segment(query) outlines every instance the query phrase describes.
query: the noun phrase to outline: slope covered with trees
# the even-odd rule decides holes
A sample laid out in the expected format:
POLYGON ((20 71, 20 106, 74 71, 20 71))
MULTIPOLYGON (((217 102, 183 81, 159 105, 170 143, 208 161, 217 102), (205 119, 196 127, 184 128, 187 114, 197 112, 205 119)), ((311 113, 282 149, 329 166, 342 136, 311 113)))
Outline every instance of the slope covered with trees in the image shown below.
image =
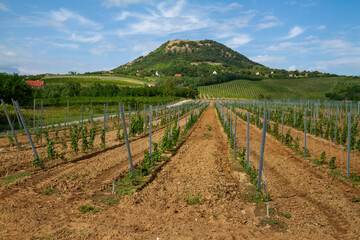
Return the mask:
POLYGON ((149 76, 154 75, 157 71, 160 75, 173 76, 176 74, 182 74, 182 76, 194 77, 209 76, 215 71, 218 73, 223 72, 227 72, 240 73, 241 70, 258 68, 267 68, 259 64, 252 61, 243 55, 217 42, 210 40, 191 41, 189 40, 176 40, 172 41, 168 41, 152 52, 145 56, 142 56, 131 62, 114 69, 114 73, 133 74, 137 73, 143 76, 149 76))

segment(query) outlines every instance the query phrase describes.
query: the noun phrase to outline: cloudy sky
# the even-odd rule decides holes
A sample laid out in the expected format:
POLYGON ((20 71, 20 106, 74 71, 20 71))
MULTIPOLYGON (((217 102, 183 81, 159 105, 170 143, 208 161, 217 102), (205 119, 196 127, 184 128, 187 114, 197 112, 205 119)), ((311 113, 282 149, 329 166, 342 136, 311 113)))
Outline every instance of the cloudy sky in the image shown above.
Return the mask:
POLYGON ((339 74, 360 75, 360 0, 354 0, 283 0, 246 0, 241 1, 185 0, 70 0, 53 1, 44 0, 0 0, 0 72, 16 72, 23 74, 82 72, 113 69, 155 49, 167 40, 180 39, 188 39, 192 40, 211 39, 224 44, 252 59, 269 67, 291 70, 315 70, 339 74))

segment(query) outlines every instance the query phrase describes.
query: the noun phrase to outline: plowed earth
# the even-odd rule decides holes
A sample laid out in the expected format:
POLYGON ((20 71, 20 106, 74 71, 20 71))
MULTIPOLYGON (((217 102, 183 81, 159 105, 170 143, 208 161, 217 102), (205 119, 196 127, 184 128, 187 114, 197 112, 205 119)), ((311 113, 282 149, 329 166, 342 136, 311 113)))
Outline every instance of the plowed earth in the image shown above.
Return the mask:
MULTIPOLYGON (((234 170, 233 160, 229 159, 229 145, 218 118, 213 104, 205 111, 175 155, 163 166, 154 179, 140 191, 132 195, 120 196, 112 195, 109 190, 114 177, 128 173, 128 164, 124 144, 80 161, 66 163, 38 172, 0 188, 0 239, 167 239, 358 239, 360 232, 360 205, 352 200, 360 195, 359 189, 333 178, 327 173, 296 156, 289 150, 275 139, 268 137, 265 152, 265 166, 269 192, 273 199, 270 204, 274 209, 272 214, 273 224, 264 224, 264 213, 265 205, 247 202, 245 196, 250 185, 245 174, 234 170), (81 205, 97 206, 98 211, 82 213, 77 209, 81 205), (111 206, 102 203, 98 199, 115 199, 120 201, 111 206), (44 189, 54 189, 54 193, 45 196, 44 189), (283 218, 280 213, 290 213, 291 219, 283 218)), ((258 158, 257 150, 260 144, 260 132, 257 128, 251 127, 251 160, 255 165, 258 158)), ((141 161, 140 142, 146 147, 147 137, 133 140, 132 146, 134 162, 138 165, 141 161)), ((245 123, 238 119, 238 140, 240 145, 244 144, 245 123)), ((156 134, 160 137, 164 130, 159 130, 156 134)))

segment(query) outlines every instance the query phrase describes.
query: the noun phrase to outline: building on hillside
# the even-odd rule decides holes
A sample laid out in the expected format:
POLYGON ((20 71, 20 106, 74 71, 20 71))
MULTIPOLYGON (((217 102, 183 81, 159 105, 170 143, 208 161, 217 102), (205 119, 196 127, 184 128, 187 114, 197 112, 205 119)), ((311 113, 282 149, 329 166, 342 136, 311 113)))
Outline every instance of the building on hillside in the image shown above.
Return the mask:
POLYGON ((214 75, 217 75, 217 72, 215 71, 214 70, 212 74, 214 75))
POLYGON ((274 73, 274 71, 271 71, 270 74, 273 75, 274 73))
POLYGON ((177 77, 181 77, 183 75, 181 74, 176 74, 173 76, 177 77))
POLYGON ((258 72, 254 73, 258 76, 261 74, 258 72))
POLYGON ((155 84, 148 84, 149 87, 155 87, 155 84))
POLYGON ((137 71, 136 76, 141 76, 141 73, 138 73, 137 71))
POLYGON ((44 82, 42 81, 32 81, 28 80, 26 81, 30 87, 35 88, 44 88, 44 82))
POLYGON ((156 76, 160 76, 160 75, 157 70, 155 73, 156 76))
POLYGON ((113 71, 111 70, 108 72, 111 74, 113 74, 113 71))

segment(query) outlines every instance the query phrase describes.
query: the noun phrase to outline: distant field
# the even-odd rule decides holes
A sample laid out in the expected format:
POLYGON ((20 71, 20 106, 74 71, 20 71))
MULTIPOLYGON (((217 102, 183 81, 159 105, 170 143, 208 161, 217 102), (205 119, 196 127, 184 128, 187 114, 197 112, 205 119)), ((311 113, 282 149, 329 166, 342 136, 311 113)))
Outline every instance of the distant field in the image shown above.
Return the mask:
POLYGON ((83 85, 85 85, 96 82, 106 84, 113 84, 125 86, 142 86, 147 83, 148 84, 150 83, 143 81, 130 78, 113 76, 71 76, 61 75, 59 76, 54 76, 44 77, 45 84, 61 84, 67 82, 79 82, 83 85))
POLYGON ((238 80, 220 84, 198 87, 200 93, 215 97, 227 97, 236 98, 257 99, 261 94, 266 97, 270 97, 274 99, 325 99, 325 93, 331 91, 338 89, 345 85, 360 84, 360 80, 354 80, 350 78, 342 77, 325 77, 323 78, 305 78, 283 79, 267 79, 260 81, 238 80))

